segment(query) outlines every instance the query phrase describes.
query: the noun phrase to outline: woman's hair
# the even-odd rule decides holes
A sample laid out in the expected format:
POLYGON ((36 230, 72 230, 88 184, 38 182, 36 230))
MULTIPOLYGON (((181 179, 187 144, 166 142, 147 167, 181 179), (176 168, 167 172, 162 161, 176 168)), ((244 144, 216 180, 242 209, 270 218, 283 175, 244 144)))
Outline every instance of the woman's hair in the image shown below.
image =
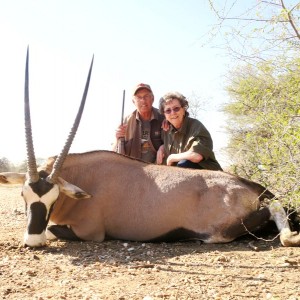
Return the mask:
POLYGON ((187 115, 189 114, 187 111, 187 110, 189 106, 188 101, 187 101, 185 96, 184 96, 178 92, 169 92, 162 97, 160 98, 159 105, 159 110, 161 114, 164 114, 164 110, 165 106, 168 102, 173 100, 176 99, 178 100, 182 108, 183 107, 185 110, 187 115))

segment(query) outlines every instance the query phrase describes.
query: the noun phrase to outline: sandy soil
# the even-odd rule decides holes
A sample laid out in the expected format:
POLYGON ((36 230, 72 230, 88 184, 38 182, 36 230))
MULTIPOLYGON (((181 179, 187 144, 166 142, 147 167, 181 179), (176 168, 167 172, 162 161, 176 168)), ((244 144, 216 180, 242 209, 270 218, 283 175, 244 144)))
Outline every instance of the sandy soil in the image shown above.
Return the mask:
POLYGON ((227 299, 278 299, 291 300, 300 299, 300 248, 285 248, 280 245, 278 238, 267 241, 254 239, 250 236, 228 244, 206 245, 198 242, 149 244, 120 241, 108 241, 104 243, 55 241, 49 242, 47 246, 37 250, 22 247, 22 239, 25 226, 24 203, 20 195, 21 187, 0 187, 0 299, 7 299, 123 299, 227 299))

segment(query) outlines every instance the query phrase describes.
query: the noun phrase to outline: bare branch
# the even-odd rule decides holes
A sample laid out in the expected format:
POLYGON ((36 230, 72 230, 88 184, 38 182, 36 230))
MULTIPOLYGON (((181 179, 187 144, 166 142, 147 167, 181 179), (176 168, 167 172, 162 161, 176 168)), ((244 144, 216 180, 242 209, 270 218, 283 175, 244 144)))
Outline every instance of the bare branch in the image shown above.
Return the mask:
POLYGON ((289 22, 291 25, 293 29, 296 34, 297 37, 300 41, 300 35, 296 27, 293 19, 291 13, 291 11, 288 11, 286 8, 283 0, 281 0, 281 3, 282 7, 287 13, 288 18, 289 22))

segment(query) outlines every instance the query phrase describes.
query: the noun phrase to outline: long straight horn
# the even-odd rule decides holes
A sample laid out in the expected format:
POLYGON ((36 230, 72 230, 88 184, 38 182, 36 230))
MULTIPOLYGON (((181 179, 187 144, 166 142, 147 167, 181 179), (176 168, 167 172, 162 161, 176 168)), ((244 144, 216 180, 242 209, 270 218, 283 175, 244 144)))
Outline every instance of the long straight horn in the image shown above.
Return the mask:
POLYGON ((26 63, 25 78, 24 106, 25 118, 25 131, 26 137, 27 159, 27 171, 29 175, 29 181, 32 182, 37 182, 39 179, 39 175, 38 175, 36 162, 34 150, 32 137, 31 120, 30 114, 29 95, 29 73, 28 69, 29 59, 29 46, 27 49, 26 63))
POLYGON ((61 167, 68 153, 76 133, 80 122, 84 107, 88 91, 90 80, 93 64, 94 57, 93 55, 92 59, 87 79, 83 95, 79 109, 75 120, 72 128, 70 132, 67 140, 63 149, 60 154, 57 158, 54 164, 53 169, 51 173, 48 177, 47 180, 50 182, 55 183, 57 180, 58 175, 61 167))

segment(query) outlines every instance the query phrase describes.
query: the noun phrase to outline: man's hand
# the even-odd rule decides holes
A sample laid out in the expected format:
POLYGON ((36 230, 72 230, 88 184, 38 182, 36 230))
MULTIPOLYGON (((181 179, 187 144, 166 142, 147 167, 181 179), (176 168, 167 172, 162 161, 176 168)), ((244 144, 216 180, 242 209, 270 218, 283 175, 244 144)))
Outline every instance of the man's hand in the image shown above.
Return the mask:
POLYGON ((120 125, 117 129, 115 135, 116 139, 118 140, 120 138, 124 138, 125 136, 127 125, 128 124, 122 124, 124 125, 120 125))
POLYGON ((158 150, 157 152, 156 163, 160 165, 161 164, 162 164, 165 153, 164 155, 164 145, 161 145, 158 150))

